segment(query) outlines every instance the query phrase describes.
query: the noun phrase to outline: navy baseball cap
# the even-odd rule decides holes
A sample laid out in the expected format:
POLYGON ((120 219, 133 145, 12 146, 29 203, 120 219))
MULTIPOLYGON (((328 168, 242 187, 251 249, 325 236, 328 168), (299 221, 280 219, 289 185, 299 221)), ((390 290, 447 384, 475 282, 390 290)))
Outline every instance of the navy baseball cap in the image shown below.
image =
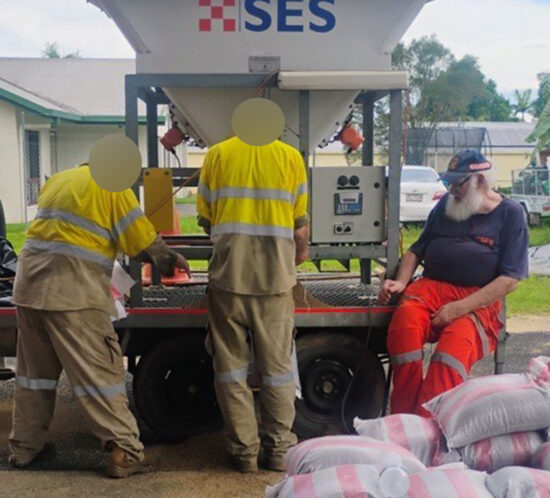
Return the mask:
POLYGON ((458 183, 467 176, 483 171, 490 170, 492 165, 479 151, 471 149, 466 149, 459 152, 452 157, 449 163, 447 171, 441 175, 441 179, 449 184, 458 183))

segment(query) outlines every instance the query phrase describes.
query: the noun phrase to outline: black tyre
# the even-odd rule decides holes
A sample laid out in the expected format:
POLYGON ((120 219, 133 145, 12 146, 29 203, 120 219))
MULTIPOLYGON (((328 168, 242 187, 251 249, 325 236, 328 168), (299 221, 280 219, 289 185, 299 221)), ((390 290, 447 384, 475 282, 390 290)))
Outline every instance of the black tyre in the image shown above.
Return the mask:
POLYGON ((6 238, 7 234, 6 223, 5 216, 1 200, 0 202, 0 237, 6 238))
POLYGON ((214 390, 211 360, 204 348, 204 336, 200 334, 184 335, 165 340, 157 345, 141 358, 133 381, 133 391, 136 408, 149 428, 164 440, 177 442, 195 434, 219 430, 223 425, 214 390))
POLYGON ((367 349, 363 357, 364 347, 360 340, 348 334, 324 332, 314 332, 297 338, 297 347, 298 365, 302 390, 302 399, 296 399, 296 414, 294 430, 300 439, 344 432, 345 429, 341 418, 342 405, 346 391, 362 358, 363 362, 354 383, 355 398, 360 393, 361 402, 353 415, 363 418, 373 418, 379 414, 384 401, 385 373, 377 354, 367 349))

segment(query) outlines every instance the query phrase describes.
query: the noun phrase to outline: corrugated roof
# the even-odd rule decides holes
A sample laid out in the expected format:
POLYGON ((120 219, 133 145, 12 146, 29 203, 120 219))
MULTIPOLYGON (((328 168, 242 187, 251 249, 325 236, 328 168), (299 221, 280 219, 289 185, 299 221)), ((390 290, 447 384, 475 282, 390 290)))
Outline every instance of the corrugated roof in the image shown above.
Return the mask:
POLYGON ((511 148, 534 148, 534 145, 529 143, 525 140, 532 132, 536 123, 514 122, 462 122, 460 123, 440 123, 439 128, 449 127, 470 128, 485 128, 487 133, 484 145, 492 147, 511 148))
MULTIPOLYGON (((21 97, 53 110, 60 110, 86 116, 125 116, 124 83, 124 75, 135 73, 135 59, 59 59, 37 58, 0 58, 0 87, 21 97)), ((140 100, 139 107, 139 115, 145 115, 145 107, 140 100)))

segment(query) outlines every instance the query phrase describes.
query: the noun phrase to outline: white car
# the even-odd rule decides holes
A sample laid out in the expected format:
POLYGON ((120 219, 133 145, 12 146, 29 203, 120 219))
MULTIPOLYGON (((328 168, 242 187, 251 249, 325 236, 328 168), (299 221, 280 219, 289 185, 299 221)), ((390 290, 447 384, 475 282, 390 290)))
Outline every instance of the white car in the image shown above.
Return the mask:
POLYGON ((426 166, 410 166, 406 165, 402 168, 401 183, 400 214, 400 222, 419 222, 426 221, 430 212, 435 205, 447 191, 437 172, 433 168, 426 166))

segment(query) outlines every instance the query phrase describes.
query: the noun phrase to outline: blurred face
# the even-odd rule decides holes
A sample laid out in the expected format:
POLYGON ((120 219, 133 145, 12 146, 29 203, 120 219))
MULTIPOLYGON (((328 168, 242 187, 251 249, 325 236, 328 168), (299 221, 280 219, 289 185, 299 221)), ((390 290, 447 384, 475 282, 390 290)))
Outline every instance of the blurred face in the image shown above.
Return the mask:
POLYGON ((471 175, 450 186, 450 194, 445 208, 445 212, 447 216, 455 221, 464 221, 473 215, 481 212, 481 207, 483 202, 484 194, 482 187, 482 182, 479 183, 477 175, 471 175))

